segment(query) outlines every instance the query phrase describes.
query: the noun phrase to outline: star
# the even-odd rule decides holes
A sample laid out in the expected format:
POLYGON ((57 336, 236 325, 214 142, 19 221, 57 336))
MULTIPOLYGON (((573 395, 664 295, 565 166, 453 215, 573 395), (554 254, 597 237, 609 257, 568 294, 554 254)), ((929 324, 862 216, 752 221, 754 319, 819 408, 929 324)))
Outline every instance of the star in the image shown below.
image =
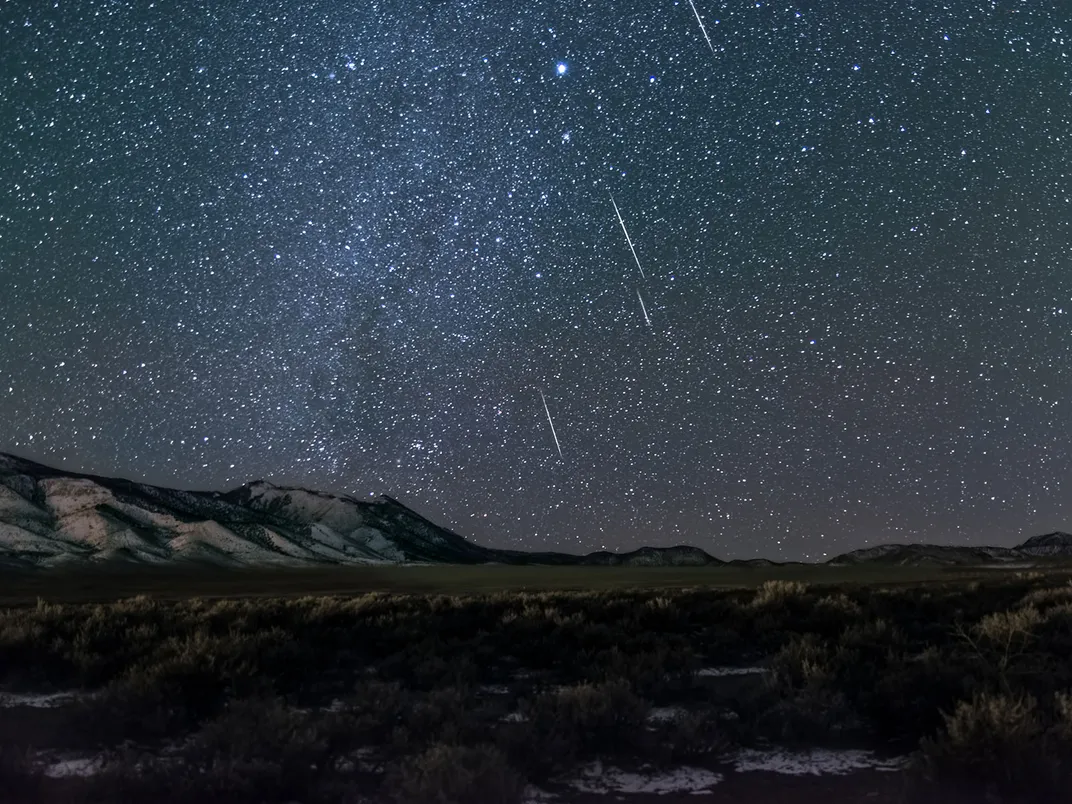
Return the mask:
POLYGON ((777 5, 685 3, 656 14, 641 0, 569 6, 551 3, 431 4, 417 24, 406 25, 381 5, 342 0, 329 16, 308 3, 215 4, 212 25, 159 4, 91 1, 0 16, 3 202, 0 217, 0 449, 70 469, 176 487, 225 490, 257 478, 359 496, 388 493, 468 537, 496 547, 582 551, 690 542, 720 557, 803 558, 886 542, 920 540, 1009 545, 1024 533, 1071 529, 1066 410, 1072 339, 1067 248, 1072 241, 1068 23, 1057 4, 1023 4, 1014 22, 996 26, 964 0, 928 7, 925 34, 910 4, 886 3, 862 19, 813 2, 805 14, 777 5), (544 392, 563 451, 560 459, 538 391, 544 392))

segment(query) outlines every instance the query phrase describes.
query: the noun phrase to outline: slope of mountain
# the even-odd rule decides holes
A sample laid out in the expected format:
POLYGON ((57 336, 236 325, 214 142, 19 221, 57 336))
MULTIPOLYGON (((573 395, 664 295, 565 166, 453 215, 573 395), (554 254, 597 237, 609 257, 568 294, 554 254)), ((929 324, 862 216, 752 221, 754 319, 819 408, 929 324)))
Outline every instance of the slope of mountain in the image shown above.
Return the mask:
POLYGON ((825 563, 836 566, 842 566, 866 563, 907 566, 932 566, 936 565, 951 566, 994 564, 1024 560, 1025 556, 1018 548, 1009 548, 978 546, 956 546, 921 544, 885 544, 853 551, 834 557, 825 563))
MULTIPOLYGON (((753 558, 751 559, 735 559, 725 563, 729 566, 742 567, 761 567, 784 566, 787 564, 764 558, 753 558)), ((799 562, 786 562, 789 564, 797 563, 799 562)))
MULTIPOLYGON (((577 565, 586 562, 582 556, 559 553, 534 553, 483 547, 437 525, 387 495, 371 501, 254 481, 227 493, 170 490, 126 480, 71 473, 0 453, 0 567, 54 566, 84 561, 105 561, 156 564, 191 562, 227 566, 371 565, 428 563, 577 565)), ((663 549, 646 548, 621 556, 610 554, 588 563, 651 565, 717 564, 716 560, 696 548, 679 547, 663 549)))
MULTIPOLYGON (((0 453, 0 564, 49 566, 83 560, 116 560, 152 563, 191 561, 231 566, 268 565, 438 563, 521 563, 529 559, 526 554, 494 550, 470 543, 457 534, 432 523, 389 497, 367 501, 256 482, 227 493, 177 491, 121 480, 66 472, 0 453)), ((579 563, 579 556, 561 556, 561 563, 579 563)))
MULTIPOLYGON (((56 566, 81 562, 119 562, 139 564, 204 563, 225 566, 272 566, 482 563, 603 566, 719 566, 727 564, 698 548, 684 545, 664 548, 644 547, 627 553, 597 552, 585 556, 493 549, 474 544, 453 531, 438 526, 387 495, 370 501, 256 481, 225 493, 171 490, 125 480, 62 471, 0 452, 0 569, 56 566)), ((828 560, 834 566, 874 563, 889 565, 1000 565, 1072 557, 1072 533, 1057 532, 1036 536, 1013 548, 914 544, 888 544, 852 551, 828 560)), ((729 562, 740 567, 771 566, 774 562, 759 558, 729 562)))
POLYGON ((1058 531, 1029 538, 1017 548, 1021 553, 1033 556, 1072 556, 1072 534, 1058 531))
POLYGON ((606 551, 595 552, 584 557, 582 563, 586 565, 619 566, 699 566, 720 565, 724 562, 711 556, 701 549, 691 546, 679 545, 665 548, 643 547, 631 552, 623 553, 613 553, 606 551))

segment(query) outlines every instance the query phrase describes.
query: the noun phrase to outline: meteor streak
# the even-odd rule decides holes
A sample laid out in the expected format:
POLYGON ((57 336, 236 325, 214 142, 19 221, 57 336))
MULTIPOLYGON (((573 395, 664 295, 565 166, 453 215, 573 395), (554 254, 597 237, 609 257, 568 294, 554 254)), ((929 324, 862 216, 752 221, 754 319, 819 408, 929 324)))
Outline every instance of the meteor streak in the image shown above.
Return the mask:
POLYGON ((637 292, 638 298, 646 324, 650 327, 651 323, 643 298, 638 287, 637 292))
POLYGON ((539 392, 548 420, 552 434, 560 458, 563 457, 560 443, 555 430, 548 406, 542 390, 539 390, 539 392))
POLYGON ((689 0, 689 4, 692 9, 700 27, 702 33, 712 53, 715 54, 712 42, 707 32, 703 22, 697 10, 693 0, 689 0))
POLYGON ((641 275, 645 280, 646 277, 640 263, 623 219, 614 199, 612 193, 610 196, 615 211, 626 238, 628 244, 641 275))

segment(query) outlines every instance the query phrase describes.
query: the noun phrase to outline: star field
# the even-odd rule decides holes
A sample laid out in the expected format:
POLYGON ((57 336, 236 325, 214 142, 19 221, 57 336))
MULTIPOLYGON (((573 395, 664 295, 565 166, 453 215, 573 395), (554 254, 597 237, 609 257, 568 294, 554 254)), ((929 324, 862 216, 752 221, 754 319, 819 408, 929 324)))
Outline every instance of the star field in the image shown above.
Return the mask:
POLYGON ((219 2, 192 9, 123 0, 0 4, 0 449, 73 469, 173 486, 224 489, 258 478, 363 496, 387 493, 486 545, 578 551, 692 543, 722 557, 814 558, 888 541, 1012 544, 1041 531, 1070 527, 1072 453, 1072 21, 1060 2, 694 2, 661 2, 219 2))

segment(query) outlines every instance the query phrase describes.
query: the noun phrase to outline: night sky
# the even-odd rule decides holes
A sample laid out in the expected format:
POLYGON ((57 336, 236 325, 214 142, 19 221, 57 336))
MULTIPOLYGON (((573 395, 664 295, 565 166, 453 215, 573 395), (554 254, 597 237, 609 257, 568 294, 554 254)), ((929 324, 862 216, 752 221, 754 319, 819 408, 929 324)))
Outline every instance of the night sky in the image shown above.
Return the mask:
POLYGON ((814 558, 893 540, 1007 545, 1072 523, 1072 12, 1064 2, 896 2, 869 0, 713 2, 490 0, 483 2, 169 2, 0 0, 0 449, 62 467, 186 488, 225 489, 258 478, 368 497, 386 492, 461 533, 489 545, 577 551, 691 543, 722 557, 814 558))

